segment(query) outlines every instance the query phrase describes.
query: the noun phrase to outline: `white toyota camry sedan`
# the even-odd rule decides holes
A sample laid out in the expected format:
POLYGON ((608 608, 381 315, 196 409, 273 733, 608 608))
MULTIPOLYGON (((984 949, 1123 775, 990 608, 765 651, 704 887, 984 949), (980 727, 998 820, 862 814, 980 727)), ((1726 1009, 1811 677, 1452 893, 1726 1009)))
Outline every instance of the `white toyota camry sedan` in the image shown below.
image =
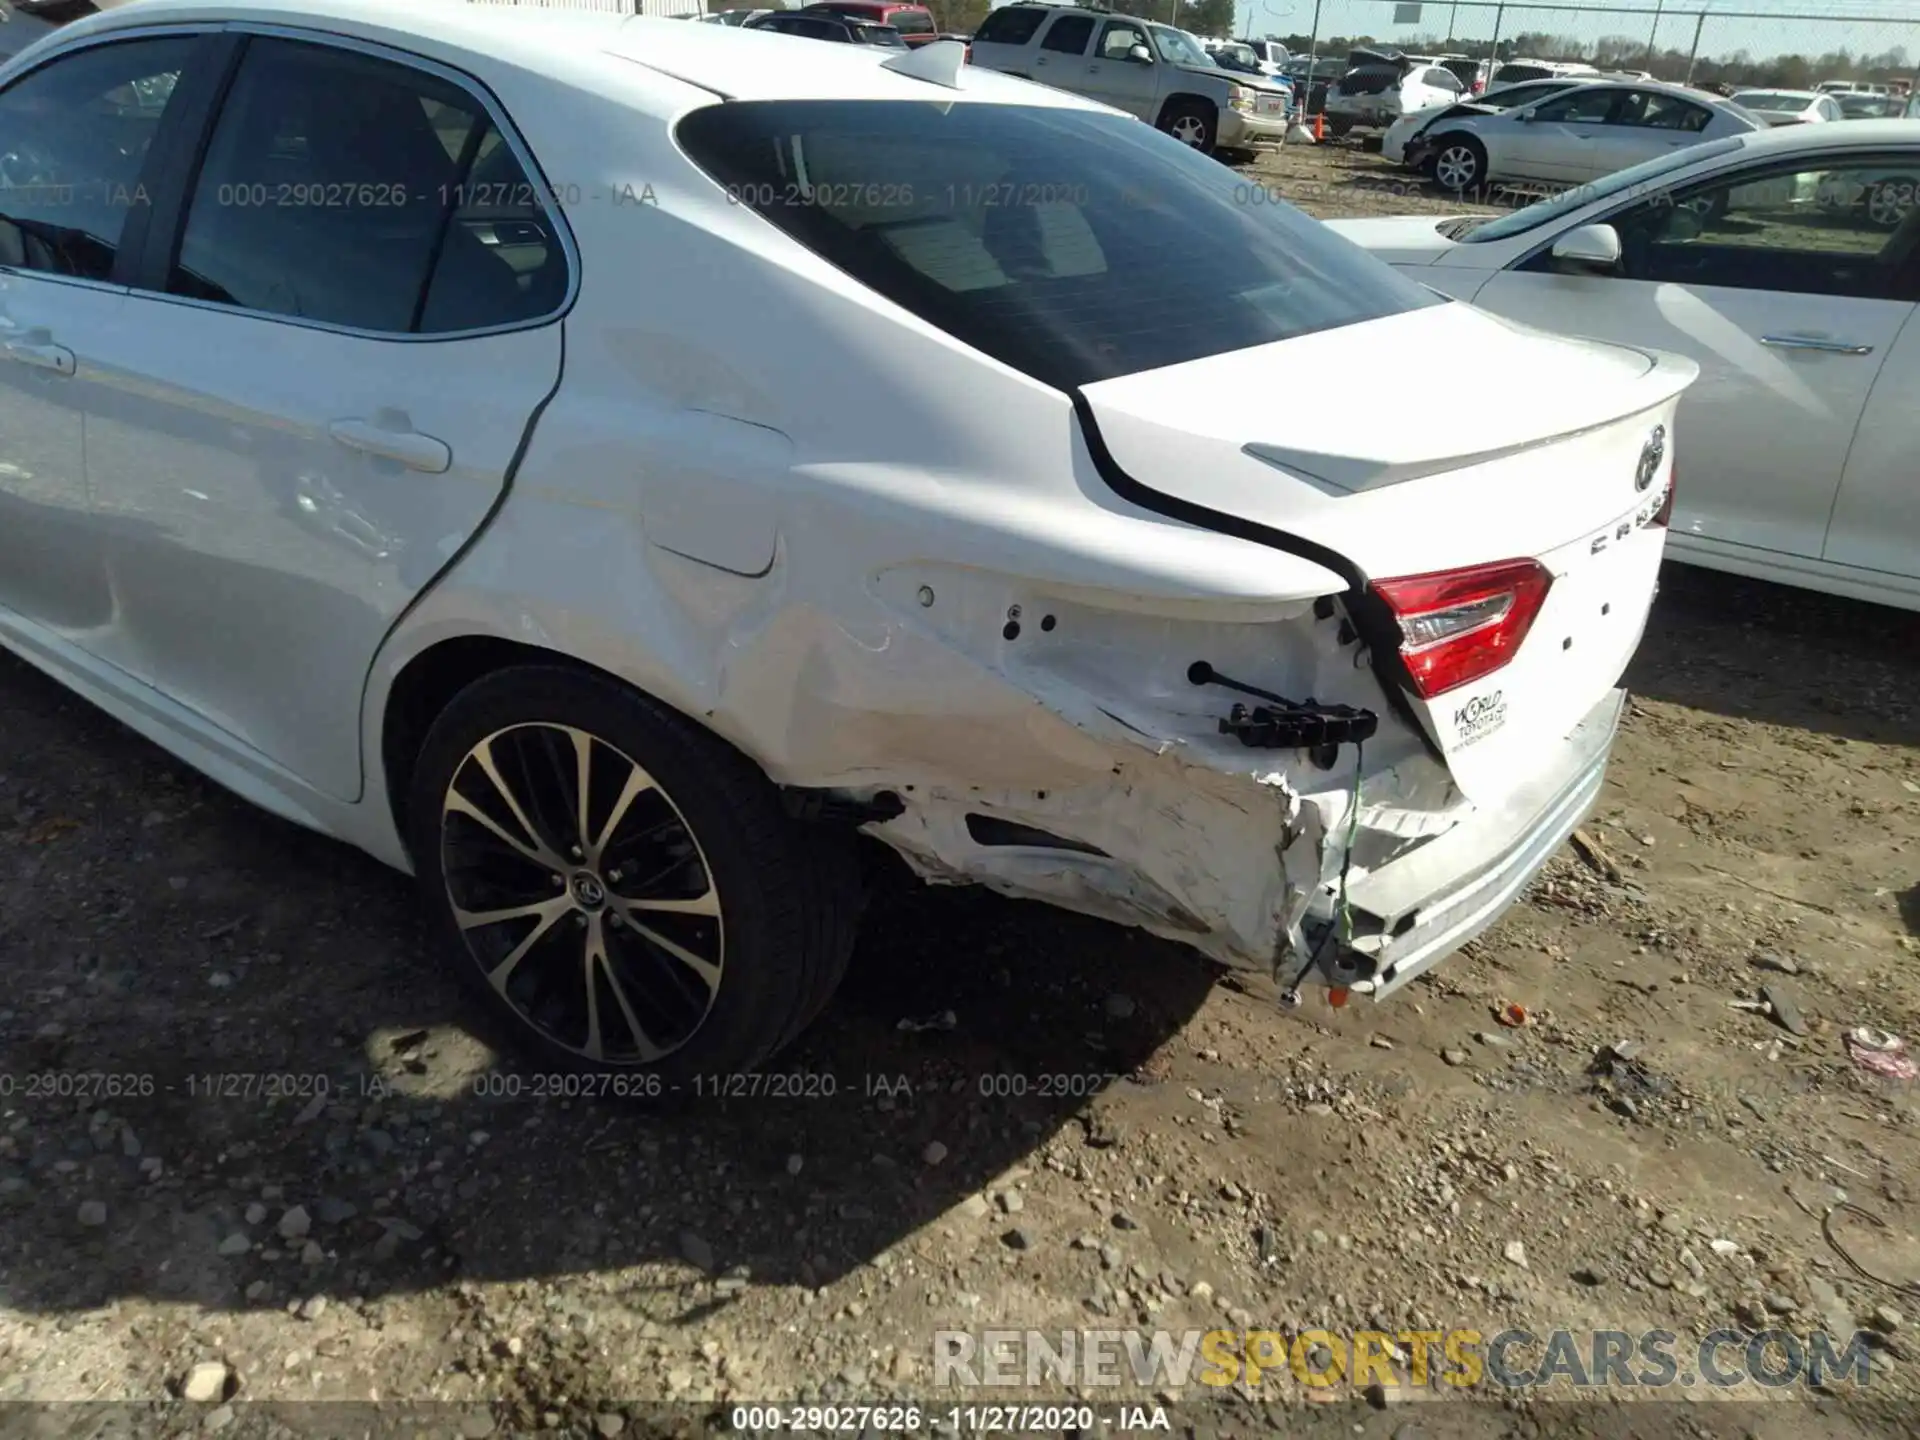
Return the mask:
POLYGON ((889 847, 928 881, 975 882, 1148 928, 1228 964, 1383 996, 1495 919, 1596 797, 1663 550, 1676 403, 1696 367, 1650 351, 1549 337, 1443 299, 1291 209, 1238 204, 1236 175, 1120 112, 966 65, 958 44, 900 53, 611 15, 361 0, 145 0, 62 29, 1 71, 0 640, 142 733, 254 802, 414 873, 449 961, 542 1061, 624 1073, 633 1093, 759 1062, 800 1032, 831 996, 855 936, 865 842, 889 847), (1508 391, 1465 410, 1440 386, 1382 412, 1338 378, 1383 348, 1471 353, 1508 391))
MULTIPOLYGON (((1772 129, 1659 160, 1501 217, 1413 217, 1331 222, 1331 226, 1424 282, 1492 313, 1571 334, 1676 352, 1696 360, 1704 374, 1681 407, 1687 454, 1670 543, 1671 554, 1690 563, 1920 610, 1920 489, 1913 480, 1920 439, 1920 327, 1914 323, 1920 288, 1920 123, 1864 121, 1772 129)), ((1461 366, 1430 382, 1459 393, 1461 366)), ((1475 365, 1487 395, 1497 394, 1497 374, 1475 365)))

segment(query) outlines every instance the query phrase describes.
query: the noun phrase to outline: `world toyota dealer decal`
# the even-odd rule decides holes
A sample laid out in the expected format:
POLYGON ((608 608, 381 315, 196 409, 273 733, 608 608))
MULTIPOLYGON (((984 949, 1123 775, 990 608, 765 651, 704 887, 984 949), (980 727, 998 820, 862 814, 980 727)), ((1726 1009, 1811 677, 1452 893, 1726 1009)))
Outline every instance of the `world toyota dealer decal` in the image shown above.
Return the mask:
POLYGON ((1473 698, 1455 710, 1453 721, 1458 743, 1463 746, 1473 744, 1495 732, 1505 724, 1508 709, 1503 690, 1496 690, 1473 698))

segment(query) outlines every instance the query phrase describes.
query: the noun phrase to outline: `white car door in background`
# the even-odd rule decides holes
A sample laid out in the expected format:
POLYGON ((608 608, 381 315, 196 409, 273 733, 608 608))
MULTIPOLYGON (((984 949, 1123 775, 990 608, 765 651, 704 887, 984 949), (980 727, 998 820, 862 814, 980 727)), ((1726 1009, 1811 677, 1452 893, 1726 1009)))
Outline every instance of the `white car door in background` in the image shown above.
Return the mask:
POLYGON ((116 611, 109 658, 316 789, 348 801, 360 794, 359 710, 366 671, 392 623, 486 520, 535 413, 557 384, 570 265, 563 238, 484 103, 454 77, 333 45, 234 33, 228 42, 246 47, 196 171, 160 195, 124 326, 101 346, 106 384, 87 415, 87 472, 107 529, 107 565, 116 611))
POLYGON ((1088 52, 1094 35, 1095 19, 1092 15, 1056 14, 1041 35, 1031 59, 1031 79, 1077 93, 1088 93, 1088 52))
MULTIPOLYGON (((1920 453, 1920 324, 1909 306, 1908 319, 1889 349, 1857 430, 1828 529, 1823 556, 1826 561, 1906 578, 1912 591, 1920 595, 1920 453)), ((1908 256, 1909 294, 1915 294, 1917 258, 1908 256)))
POLYGON ((1686 354, 1700 363, 1703 375, 1682 402, 1676 438, 1678 493, 1673 535, 1680 554, 1690 538, 1818 559, 1857 423, 1889 347, 1915 309, 1910 266, 1892 264, 1896 239, 1857 209, 1846 215, 1826 215, 1808 199, 1834 171, 1887 166, 1887 156, 1824 161, 1805 158, 1656 196, 1611 215, 1624 251, 1616 273, 1561 273, 1549 242, 1478 290, 1475 304, 1543 328, 1686 354))
POLYGON ((1086 66, 1087 81, 1081 93, 1152 122, 1157 118, 1160 65, 1152 61, 1138 61, 1129 57, 1134 46, 1147 46, 1150 55, 1154 51, 1144 26, 1126 19, 1106 21, 1086 66))
POLYGON ((0 608, 80 645, 111 616, 102 540, 92 510, 84 463, 83 415, 96 381, 100 342, 123 325, 122 239, 140 228, 133 224, 144 163, 180 74, 198 43, 196 36, 128 40, 71 54, 29 72, 0 94, 0 170, 6 186, 0 217, 0 608))

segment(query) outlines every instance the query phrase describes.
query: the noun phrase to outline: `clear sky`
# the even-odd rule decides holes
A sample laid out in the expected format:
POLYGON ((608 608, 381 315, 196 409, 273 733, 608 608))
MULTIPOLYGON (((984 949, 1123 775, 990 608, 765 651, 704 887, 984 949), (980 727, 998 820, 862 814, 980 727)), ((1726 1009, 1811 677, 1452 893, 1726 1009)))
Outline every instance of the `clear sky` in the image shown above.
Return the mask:
MULTIPOLYGON (((1685 51, 1692 46, 1697 13, 1706 12, 1699 52, 1703 57, 1725 55, 1744 48, 1758 58, 1790 52, 1814 56, 1840 49, 1872 54, 1904 46, 1909 62, 1920 60, 1920 0, 1673 0, 1658 19, 1658 46, 1685 51), (1716 18, 1715 12, 1762 13, 1766 19, 1716 18), (1846 17, 1860 17, 1866 23, 1849 23, 1846 17)), ((1321 36, 1371 34, 1384 41, 1403 42, 1424 36, 1453 35, 1482 41, 1492 38, 1496 11, 1490 7, 1426 3, 1417 24, 1395 26, 1392 0, 1322 0, 1319 29, 1321 36)), ((1644 43, 1655 27, 1655 0, 1623 0, 1628 8, 1650 13, 1633 14, 1582 3, 1580 13, 1508 4, 1499 27, 1503 36, 1526 30, 1574 36, 1590 42, 1605 36, 1631 36, 1644 43)), ((1314 19, 1314 0, 1238 0, 1236 34, 1310 34, 1314 19)))

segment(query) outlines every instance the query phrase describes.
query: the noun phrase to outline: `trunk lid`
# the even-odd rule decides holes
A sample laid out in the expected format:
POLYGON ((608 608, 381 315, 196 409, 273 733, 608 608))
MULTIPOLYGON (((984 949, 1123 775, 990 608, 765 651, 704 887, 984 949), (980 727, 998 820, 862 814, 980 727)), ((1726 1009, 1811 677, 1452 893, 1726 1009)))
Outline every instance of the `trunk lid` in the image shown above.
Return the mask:
POLYGON ((1489 803, 1527 779, 1616 682, 1645 624, 1665 533, 1649 522, 1667 488, 1673 443, 1645 486, 1639 485, 1642 456, 1657 426, 1671 436, 1675 402, 1698 371, 1688 359, 1545 335, 1458 304, 1445 304, 1095 384, 1083 392, 1113 458, 1134 480, 1164 494, 1249 520, 1338 553, 1373 581, 1521 559, 1540 560, 1554 579, 1526 639, 1500 669, 1427 702, 1409 694, 1464 793, 1489 803), (1502 377, 1504 391, 1437 380, 1400 387, 1386 413, 1358 377, 1391 369, 1401 359, 1470 352, 1477 375, 1502 377))

